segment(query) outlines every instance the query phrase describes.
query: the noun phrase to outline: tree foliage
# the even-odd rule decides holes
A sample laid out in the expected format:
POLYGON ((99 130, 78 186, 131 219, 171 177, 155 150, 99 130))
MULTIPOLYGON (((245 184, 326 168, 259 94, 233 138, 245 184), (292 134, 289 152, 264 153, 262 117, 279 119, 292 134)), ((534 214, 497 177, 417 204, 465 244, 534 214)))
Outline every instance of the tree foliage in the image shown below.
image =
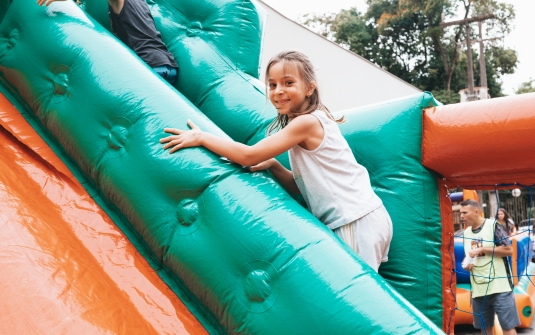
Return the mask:
POLYGON ((515 93, 518 94, 530 93, 535 92, 535 88, 534 83, 535 85, 535 80, 530 80, 530 81, 522 83, 516 91, 515 93))
MULTIPOLYGON (((489 91, 492 96, 502 96, 500 77, 505 74, 513 73, 518 63, 516 51, 502 47, 499 38, 510 33, 515 15, 513 6, 493 0, 367 0, 368 8, 364 14, 355 9, 343 10, 336 14, 315 15, 305 15, 300 21, 305 25, 369 60, 388 71, 423 90, 439 92, 457 91, 467 87, 467 59, 465 51, 466 26, 441 27, 441 22, 450 21, 460 13, 465 18, 493 14, 495 18, 485 21, 483 35, 485 39, 494 38, 494 40, 485 42, 486 65, 489 91)), ((477 43, 472 45, 475 82, 479 86, 479 48, 477 43)), ((471 35, 472 41, 478 40, 478 23, 471 23, 471 35)))

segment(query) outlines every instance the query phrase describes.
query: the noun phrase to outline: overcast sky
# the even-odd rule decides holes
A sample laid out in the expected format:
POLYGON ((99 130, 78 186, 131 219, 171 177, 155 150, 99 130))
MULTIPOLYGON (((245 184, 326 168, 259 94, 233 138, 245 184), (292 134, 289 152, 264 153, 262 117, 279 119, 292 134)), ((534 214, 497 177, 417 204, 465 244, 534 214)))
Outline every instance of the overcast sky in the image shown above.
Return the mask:
MULTIPOLYGON (((504 93, 509 95, 514 94, 514 90, 523 82, 527 82, 531 78, 535 79, 535 43, 533 43, 535 31, 535 19, 532 17, 535 12, 535 0, 503 0, 501 1, 515 5, 516 15, 515 28, 511 34, 507 36, 504 42, 505 45, 514 49, 518 52, 520 62, 515 74, 503 76, 503 83, 504 93)), ((261 0, 289 18, 294 20, 306 13, 314 13, 319 14, 331 12, 337 12, 343 9, 348 9, 355 6, 359 11, 364 12, 367 6, 365 0, 331 0, 321 1, 299 0, 261 0)))

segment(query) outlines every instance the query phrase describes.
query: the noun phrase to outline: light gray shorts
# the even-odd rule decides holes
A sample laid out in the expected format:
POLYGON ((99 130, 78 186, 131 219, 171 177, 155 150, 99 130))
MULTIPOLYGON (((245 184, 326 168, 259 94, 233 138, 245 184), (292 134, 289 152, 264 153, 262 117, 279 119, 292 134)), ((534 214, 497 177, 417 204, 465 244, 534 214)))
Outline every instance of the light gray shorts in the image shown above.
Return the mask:
POLYGON ((504 330, 510 330, 521 324, 518 315, 514 295, 514 294, 511 290, 510 292, 498 293, 493 294, 483 297, 472 298, 472 305, 474 316, 474 327, 477 329, 482 329, 482 321, 485 328, 489 329, 494 326, 494 315, 496 314, 500 323, 501 328, 504 330), (482 313, 481 312, 482 304, 484 309, 482 313))
POLYGON ((355 251, 356 251, 365 262, 377 271, 381 263, 387 261, 390 243, 392 239, 393 229, 390 217, 385 207, 382 205, 361 218, 346 225, 334 229, 333 232, 339 237, 355 251))

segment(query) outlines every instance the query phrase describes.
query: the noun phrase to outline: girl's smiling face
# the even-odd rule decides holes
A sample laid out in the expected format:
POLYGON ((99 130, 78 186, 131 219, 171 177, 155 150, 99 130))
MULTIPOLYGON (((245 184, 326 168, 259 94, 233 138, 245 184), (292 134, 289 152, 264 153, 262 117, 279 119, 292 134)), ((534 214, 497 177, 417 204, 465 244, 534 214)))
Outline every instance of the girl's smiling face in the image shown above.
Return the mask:
POLYGON ((308 102, 308 97, 313 92, 315 87, 312 83, 307 86, 301 77, 296 66, 294 64, 279 61, 271 66, 268 73, 268 77, 269 97, 271 101, 280 114, 287 114, 291 119, 293 113, 300 113, 306 110, 308 102))

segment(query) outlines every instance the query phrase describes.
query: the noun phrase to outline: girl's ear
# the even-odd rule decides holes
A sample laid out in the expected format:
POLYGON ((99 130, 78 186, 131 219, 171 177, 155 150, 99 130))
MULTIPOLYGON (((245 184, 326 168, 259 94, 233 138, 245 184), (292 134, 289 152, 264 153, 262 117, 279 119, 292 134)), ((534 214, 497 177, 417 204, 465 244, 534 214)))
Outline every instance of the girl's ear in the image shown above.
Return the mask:
POLYGON ((309 97, 314 93, 314 91, 316 88, 317 87, 315 81, 311 81, 308 85, 307 92, 306 94, 308 98, 309 97))

